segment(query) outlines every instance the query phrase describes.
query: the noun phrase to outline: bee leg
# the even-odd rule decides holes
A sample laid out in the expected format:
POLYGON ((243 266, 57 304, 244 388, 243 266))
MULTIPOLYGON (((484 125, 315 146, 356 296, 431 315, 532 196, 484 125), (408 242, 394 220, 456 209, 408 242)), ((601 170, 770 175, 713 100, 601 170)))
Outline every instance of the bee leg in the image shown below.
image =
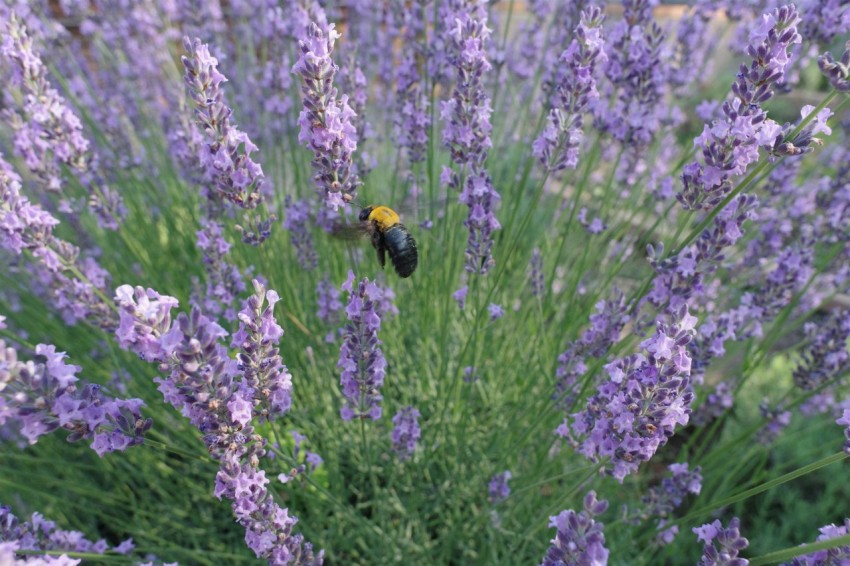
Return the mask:
POLYGON ((375 230, 372 234, 372 244, 376 250, 379 263, 383 270, 385 264, 385 257, 386 247, 384 241, 383 236, 379 230, 375 230))

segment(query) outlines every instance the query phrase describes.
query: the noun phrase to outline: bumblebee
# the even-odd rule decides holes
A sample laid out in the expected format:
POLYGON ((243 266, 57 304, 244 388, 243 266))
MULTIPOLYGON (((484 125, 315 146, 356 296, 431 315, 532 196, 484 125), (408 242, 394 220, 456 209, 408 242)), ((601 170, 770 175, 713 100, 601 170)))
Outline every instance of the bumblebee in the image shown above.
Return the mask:
POLYGON ((376 206, 368 206, 362 209, 359 215, 359 220, 365 224, 366 230, 370 233, 372 245, 376 249, 379 262, 382 268, 385 266, 386 253, 388 253, 392 264, 399 277, 406 278, 410 276, 417 267, 418 259, 418 254, 416 242, 406 227, 400 223, 400 219, 397 213, 386 206, 380 205, 376 206))

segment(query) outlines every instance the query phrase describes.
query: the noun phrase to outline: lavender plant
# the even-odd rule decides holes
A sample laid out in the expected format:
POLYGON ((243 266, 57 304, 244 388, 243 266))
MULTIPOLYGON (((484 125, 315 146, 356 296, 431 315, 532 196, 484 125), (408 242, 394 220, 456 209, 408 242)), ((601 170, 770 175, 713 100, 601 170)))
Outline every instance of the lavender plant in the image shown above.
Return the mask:
POLYGON ((456 0, 49 1, 0 1, 0 109, 0 481, 0 563, 132 562, 201 564, 648 564, 841 563, 849 546, 841 465, 848 452, 850 329, 850 97, 847 93, 850 4, 843 0, 788 3, 700 0, 687 6, 641 0, 609 4, 456 0), (355 206, 392 207, 417 243, 419 266, 409 279, 384 271, 363 234, 392 246, 390 232, 357 222, 355 206))

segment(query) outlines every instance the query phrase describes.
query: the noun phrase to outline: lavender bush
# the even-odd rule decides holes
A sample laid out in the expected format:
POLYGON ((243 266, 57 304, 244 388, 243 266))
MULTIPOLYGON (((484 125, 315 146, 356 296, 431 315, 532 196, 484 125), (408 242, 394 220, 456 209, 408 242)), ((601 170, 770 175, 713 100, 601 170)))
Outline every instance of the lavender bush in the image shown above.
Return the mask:
POLYGON ((842 463, 850 454, 850 5, 846 0, 699 0, 691 5, 659 5, 659 0, 486 2, 482 0, 1 1, 0 12, 0 497, 0 563, 269 564, 841 564, 850 549, 842 463), (407 280, 381 268, 358 216, 361 206, 391 206, 418 243, 418 268, 407 280))

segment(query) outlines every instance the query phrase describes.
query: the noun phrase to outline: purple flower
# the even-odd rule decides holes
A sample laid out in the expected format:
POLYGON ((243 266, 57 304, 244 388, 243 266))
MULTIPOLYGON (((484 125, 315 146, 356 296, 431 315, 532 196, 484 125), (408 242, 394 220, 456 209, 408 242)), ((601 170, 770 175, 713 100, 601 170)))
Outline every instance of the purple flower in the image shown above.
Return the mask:
POLYGON ((609 550, 605 546, 604 525, 600 522, 596 521, 594 517, 605 512, 608 507, 607 501, 597 501, 595 491, 590 491, 585 497, 583 502, 584 510, 577 513, 571 509, 566 510, 555 516, 550 517, 549 526, 557 529, 556 537, 552 539, 551 544, 540 566, 557 566, 571 564, 579 564, 589 566, 606 566, 609 554, 609 550))
POLYGON ((420 416, 420 412, 412 406, 401 408, 392 419, 394 426, 392 433, 393 448, 400 460, 404 461, 410 459, 415 451, 418 442, 421 437, 421 432, 418 421, 420 416))
POLYGON ((340 37, 333 24, 311 23, 303 40, 299 40, 301 56, 293 67, 292 72, 301 76, 304 107, 299 116, 299 141, 313 152, 314 180, 328 207, 336 210, 356 198, 356 189, 361 183, 356 173, 352 169, 352 156, 357 147, 356 127, 353 123, 355 113, 348 103, 348 97, 344 94, 337 100, 337 92, 332 83, 338 67, 331 58, 335 40, 340 37))
POLYGON ((463 310, 465 306, 465 303, 468 292, 468 286, 464 286, 452 294, 452 298, 457 302, 459 309, 463 310))
MULTIPOLYGON (((841 566, 850 560, 850 546, 844 545, 818 551, 793 558, 790 562, 782 564, 784 566, 841 566)), ((835 538, 847 535, 850 531, 850 520, 845 519, 841 526, 832 524, 819 528, 821 534, 817 537, 816 542, 826 541, 835 538)))
POLYGON ((283 227, 290 232, 291 241, 296 250, 299 264, 304 270, 311 270, 317 268, 318 260, 313 244, 312 237, 308 229, 311 207, 307 200, 294 201, 288 194, 285 199, 285 207, 283 227))
POLYGON ((834 311, 826 321, 820 324, 808 323, 805 328, 810 342, 804 349, 801 356, 801 360, 793 373, 794 382, 797 386, 806 391, 812 391, 824 385, 836 377, 847 365, 850 355, 847 350, 846 343, 850 335, 850 310, 834 311))
POLYGON ((716 385, 714 391, 708 394, 703 402, 692 415, 691 421, 697 426, 702 426, 720 417, 733 406, 734 398, 732 387, 728 381, 722 381, 716 385))
POLYGON ((152 420, 142 418, 140 413, 141 399, 113 399, 101 392, 99 385, 79 382, 75 375, 82 368, 65 364, 65 352, 56 352, 55 346, 42 344, 36 346, 37 361, 22 362, 18 360, 16 351, 0 340, 0 425, 8 421, 14 422, 20 427, 20 431, 30 444, 35 444, 39 437, 61 428, 70 431, 69 442, 87 439, 92 441, 91 447, 102 457, 106 452, 123 451, 128 447, 142 444, 145 434, 152 425, 152 420))
POLYGON ((0 156, 0 246, 16 256, 21 255, 25 249, 38 261, 30 267, 42 282, 50 299, 68 324, 74 324, 77 320, 84 319, 99 327, 111 332, 118 324, 116 313, 105 297, 109 276, 92 258, 79 259, 79 249, 53 235, 53 228, 59 224, 58 220, 39 206, 30 202, 21 192, 21 179, 0 156))
POLYGON ((822 73, 827 77, 834 89, 845 92, 850 91, 850 40, 845 45, 845 50, 840 60, 836 61, 830 53, 826 52, 818 58, 818 64, 822 73))
POLYGON ((488 307, 488 311, 490 316, 490 322, 500 319, 504 316, 504 310, 500 305, 491 303, 488 307))
POLYGON ((100 226, 115 230, 127 212, 118 194, 92 179, 96 165, 88 140, 84 137, 80 120, 57 91, 51 87, 47 79, 47 69, 33 48, 33 42, 23 24, 13 13, 4 26, 0 54, 9 62, 12 73, 11 82, 21 88, 24 100, 19 112, 10 109, 6 115, 14 132, 13 143, 16 153, 21 156, 26 166, 43 184, 48 191, 60 192, 62 188, 62 166, 68 166, 89 189, 89 206, 95 213, 100 226))
POLYGON ((492 68, 486 57, 487 44, 491 31, 487 26, 486 3, 482 0, 452 0, 447 4, 444 14, 445 35, 448 57, 456 73, 456 84, 449 99, 441 103, 440 113, 445 123, 442 144, 450 150, 452 161, 466 170, 465 182, 459 198, 469 209, 465 226, 470 230, 466 251, 466 271, 486 275, 495 263, 491 251, 493 245, 492 232, 501 227, 494 213, 501 197, 492 185, 492 181, 484 166, 489 150, 492 145, 490 115, 492 111, 484 85, 484 74, 492 68))
POLYGON ((398 147, 406 149, 410 165, 423 161, 426 155, 430 118, 427 113, 428 107, 428 100, 423 91, 423 79, 420 74, 418 57, 420 45, 420 35, 424 35, 425 23, 418 12, 418 5, 403 3, 400 8, 402 21, 405 27, 403 33, 402 50, 396 72, 396 109, 394 126, 398 147))
POLYGON ((247 289, 238 267, 227 262, 227 258, 231 245, 222 235, 222 226, 215 221, 207 220, 202 225, 202 229, 196 233, 198 239, 197 245, 203 252, 203 258, 204 266, 207 277, 205 290, 196 289, 192 303, 203 305, 205 312, 223 315, 226 320, 235 320, 236 316, 235 306, 238 296, 247 289))
POLYGON ((740 522, 738 518, 732 518, 728 527, 724 528, 719 520, 692 529, 700 541, 704 542, 703 554, 697 565, 702 566, 745 566, 749 563, 746 559, 738 558, 738 553, 749 545, 748 540, 740 536, 739 528, 740 522))
POLYGON ((381 317, 376 308, 376 301, 381 299, 380 289, 365 278, 355 286, 355 277, 353 272, 349 272, 348 278, 341 288, 350 294, 346 310, 349 322, 346 326, 337 366, 342 369, 340 381, 344 398, 344 404, 340 412, 342 419, 347 421, 354 418, 378 420, 382 415, 380 389, 383 385, 387 364, 380 347, 378 336, 381 324, 381 317))
MULTIPOLYGON (((317 285, 317 317, 323 322, 329 325, 337 325, 339 321, 339 313, 343 309, 343 305, 340 299, 341 295, 339 289, 330 283, 329 277, 326 275, 317 285)), ((326 342, 331 343, 335 341, 335 337, 334 332, 330 332, 326 338, 326 342)))
POLYGON ((510 471, 504 471, 504 472, 496 474, 492 477, 488 485, 488 494, 490 503, 495 505, 504 501, 510 496, 511 491, 508 482, 511 479, 512 475, 510 471))
POLYGON ((179 305, 174 297, 160 295, 152 289, 145 289, 139 286, 122 285, 116 289, 114 300, 119 309, 119 327, 114 331, 119 344, 122 348, 134 352, 142 359, 148 361, 164 361, 164 353, 160 344, 161 337, 171 328, 171 310, 179 305))
POLYGON ((754 217, 757 201, 755 197, 741 194, 730 202, 714 219, 714 224, 712 228, 704 230, 695 244, 690 245, 674 256, 659 260, 663 255, 663 243, 656 247, 648 246, 649 261, 658 273, 653 281, 653 287, 646 299, 659 308, 667 304, 669 309, 675 310, 695 297, 701 296, 704 292, 703 282, 705 275, 713 272, 725 257, 724 250, 731 246, 743 236, 742 227, 747 220, 754 217))
POLYGON ((536 297, 543 297, 545 292, 545 283, 543 269, 543 262, 541 253, 539 248, 534 248, 529 262, 530 272, 531 294, 536 297))
POLYGON ((558 358, 558 367, 556 371, 556 390, 554 396, 558 403, 567 410, 571 409, 580 392, 579 380, 588 369, 585 360, 587 356, 602 358, 606 355, 610 346, 619 341, 622 330, 630 319, 625 298, 622 292, 616 291, 614 299, 601 301, 596 304, 596 312, 589 317, 590 325, 583 331, 581 336, 566 349, 558 358))
POLYGON ((607 458, 606 471, 622 482, 625 476, 636 471, 641 462, 649 460, 673 435, 677 425, 685 426, 688 422, 693 396, 689 380, 691 360, 686 347, 693 337, 696 318, 690 315, 685 305, 675 315, 672 323, 657 322, 656 334, 640 344, 647 354, 638 353, 612 362, 605 366, 609 377, 588 400, 585 408, 559 426, 556 432, 577 446, 580 454, 595 462, 607 458))
POLYGON ((680 506, 688 494, 699 494, 702 486, 702 478, 700 466, 690 471, 687 463, 668 465, 668 473, 662 480, 660 484, 650 487, 647 493, 641 498, 642 504, 641 508, 628 515, 628 521, 637 523, 654 518, 657 531, 656 542, 661 545, 670 544, 678 532, 678 526, 665 527, 673 516, 673 511, 680 506))
POLYGON ((238 331, 234 334, 231 346, 240 349, 237 359, 243 375, 243 381, 254 393, 253 411, 263 420, 272 420, 283 415, 289 411, 292 401, 292 377, 283 363, 277 345, 284 332, 275 320, 273 311, 275 305, 280 299, 277 293, 273 290, 266 291, 265 287, 257 280, 253 280, 254 294, 248 298, 238 316, 240 323, 238 331), (263 307, 264 300, 269 306, 263 307))
POLYGON ((782 133, 781 129, 760 106, 773 96, 773 86, 784 78, 789 59, 788 52, 792 44, 802 42, 796 28, 799 18, 794 5, 787 5, 763 15, 759 33, 752 34, 748 51, 753 58, 751 66, 741 65, 736 81, 732 86, 732 97, 723 104, 724 118, 705 125, 703 132, 694 142, 701 151, 703 163, 696 161, 685 167, 683 175, 683 189, 676 197, 686 209, 713 209, 731 192, 733 179, 744 174, 748 166, 759 159, 758 147, 772 148, 782 133))
POLYGON ((540 135, 533 143, 533 154, 543 165, 547 172, 577 167, 579 148, 583 138, 583 114, 590 103, 599 97, 596 87, 596 64, 606 62, 602 32, 604 16, 599 8, 592 6, 581 14, 581 20, 575 31, 575 38, 559 58, 560 64, 551 85, 553 106, 549 113, 546 125, 540 135))
POLYGON ((206 134, 206 140, 200 149, 200 164, 213 181, 217 196, 245 209, 255 209, 263 199, 265 179, 261 166, 253 161, 249 155, 257 149, 246 134, 231 124, 232 109, 226 105, 220 84, 227 81, 226 77, 218 71, 218 60, 210 54, 208 46, 196 38, 183 37, 183 46, 188 55, 181 58, 185 71, 184 81, 196 106, 195 116, 197 125, 206 134))
POLYGON ((112 548, 102 539, 96 542, 87 539, 82 532, 58 529, 55 522, 47 520, 39 513, 33 513, 31 520, 21 523, 17 517, 11 513, 11 507, 0 504, 0 542, 0 563, 9 565, 33 563, 59 565, 79 564, 81 560, 71 559, 64 554, 60 556, 38 555, 37 551, 66 552, 102 554, 108 551, 125 555, 129 554, 135 546, 131 538, 112 548), (18 555, 17 551, 27 552, 18 555), (27 560, 28 556, 34 560, 27 560))
MULTIPOLYGON (((247 341, 258 347, 242 353, 240 362, 231 359, 222 343, 227 332, 195 307, 189 316, 182 312, 162 340, 162 347, 166 354, 166 361, 160 368, 169 375, 156 381, 165 400, 177 408, 202 432, 204 441, 212 457, 220 463, 213 492, 219 498, 226 497, 232 501, 232 509, 237 520, 246 530, 246 542, 259 558, 267 559, 272 564, 300 563, 321 565, 323 558, 322 552, 314 555, 311 543, 291 531, 297 520, 275 502, 266 487, 269 481, 259 466, 260 458, 265 454, 264 441, 252 426, 253 402, 257 394, 247 381, 262 385, 267 375, 257 372, 251 378, 240 379, 245 358, 256 359, 260 351, 272 352, 271 337, 281 335, 271 316, 271 308, 259 313, 262 300, 257 295, 243 316, 244 329, 234 338, 244 345, 247 341)), ((270 379, 280 379, 280 367, 273 361, 270 379)), ((268 399, 273 410, 276 400, 259 393, 261 399, 268 399)))

